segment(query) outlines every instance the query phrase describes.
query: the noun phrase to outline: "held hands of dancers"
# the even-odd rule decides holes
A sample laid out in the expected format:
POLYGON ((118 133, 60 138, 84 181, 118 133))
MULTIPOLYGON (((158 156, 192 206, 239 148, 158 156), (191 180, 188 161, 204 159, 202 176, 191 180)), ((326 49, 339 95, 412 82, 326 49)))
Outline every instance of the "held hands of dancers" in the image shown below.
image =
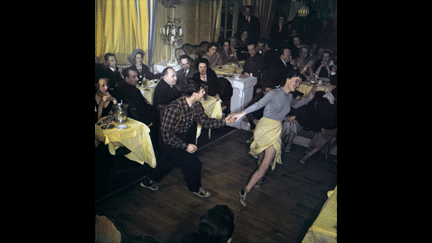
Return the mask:
POLYGON ((245 113, 243 110, 242 112, 229 114, 225 119, 226 123, 226 124, 230 124, 231 123, 236 122, 240 119, 245 115, 245 113))

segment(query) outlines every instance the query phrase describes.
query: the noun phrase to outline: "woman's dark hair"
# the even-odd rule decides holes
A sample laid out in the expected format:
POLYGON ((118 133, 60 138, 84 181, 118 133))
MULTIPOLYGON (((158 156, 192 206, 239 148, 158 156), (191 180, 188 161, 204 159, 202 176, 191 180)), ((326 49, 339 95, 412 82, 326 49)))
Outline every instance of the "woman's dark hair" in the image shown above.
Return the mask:
POLYGON ((292 71, 289 72, 289 73, 285 75, 284 79, 281 81, 280 85, 281 87, 285 85, 287 79, 290 79, 294 77, 299 77, 303 82, 306 79, 304 75, 303 75, 299 72, 296 70, 292 71))
POLYGON ((209 43, 207 47, 207 51, 209 51, 210 48, 214 46, 218 49, 218 45, 214 42, 210 42, 212 43, 209 43))
POLYGON ((200 242, 213 243, 226 243, 233 233, 235 228, 234 221, 234 213, 230 210, 228 206, 224 205, 218 205, 206 211, 200 218, 198 229, 199 237, 200 242))
POLYGON ((199 92, 201 88, 204 88, 204 90, 206 86, 200 79, 190 78, 186 80, 180 83, 179 82, 180 89, 182 92, 186 97, 190 97, 194 92, 199 92))
POLYGON ((325 49, 322 53, 320 59, 321 61, 323 58, 323 54, 328 53, 330 55, 330 59, 334 56, 332 51, 328 49, 325 49))
POLYGON ((199 58, 196 62, 196 69, 199 70, 198 67, 200 63, 205 63, 208 69, 209 67, 209 61, 205 58, 199 58))

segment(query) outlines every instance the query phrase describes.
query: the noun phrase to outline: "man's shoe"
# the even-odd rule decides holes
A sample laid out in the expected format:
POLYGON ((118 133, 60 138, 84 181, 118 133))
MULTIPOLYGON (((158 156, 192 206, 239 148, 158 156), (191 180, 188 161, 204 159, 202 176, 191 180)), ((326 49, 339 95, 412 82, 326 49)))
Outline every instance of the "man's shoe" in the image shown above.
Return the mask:
POLYGON ((147 178, 147 179, 141 182, 140 185, 142 187, 147 188, 153 191, 155 191, 159 190, 159 187, 155 185, 154 186, 154 181, 151 180, 147 178))
POLYGON ((245 208, 247 204, 246 200, 247 202, 247 195, 248 193, 244 187, 243 190, 242 188, 239 192, 240 198, 240 202, 245 208))
POLYGON ((198 192, 191 192, 193 193, 199 196, 199 197, 206 198, 210 197, 211 193, 210 195, 210 192, 206 191, 201 187, 200 187, 198 192))

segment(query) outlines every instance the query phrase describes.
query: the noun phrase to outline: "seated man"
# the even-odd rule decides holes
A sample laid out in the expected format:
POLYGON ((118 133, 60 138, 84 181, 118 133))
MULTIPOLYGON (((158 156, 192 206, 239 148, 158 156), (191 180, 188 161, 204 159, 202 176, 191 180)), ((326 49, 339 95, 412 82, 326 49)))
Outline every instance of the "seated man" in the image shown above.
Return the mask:
POLYGON ((242 73, 248 76, 252 75, 251 74, 255 77, 259 77, 260 72, 262 68, 264 65, 264 58, 261 54, 257 53, 256 47, 255 43, 249 43, 247 46, 248 52, 250 56, 246 61, 244 64, 243 69, 244 69, 242 73))
POLYGON ((291 71, 295 71, 291 63, 293 60, 291 55, 291 51, 286 47, 282 47, 282 48, 278 50, 278 57, 270 61, 267 69, 263 70, 263 74, 262 89, 269 91, 273 89, 278 85, 279 85, 284 78, 286 74, 291 71))
POLYGON ((179 57, 181 64, 182 68, 176 72, 177 82, 180 83, 180 82, 192 77, 193 74, 197 72, 196 66, 191 64, 192 60, 188 55, 183 55, 179 57))
POLYGON ((118 97, 116 97, 118 102, 122 101, 129 105, 128 110, 128 116, 134 119, 144 123, 148 126, 153 122, 154 124, 154 113, 153 108, 145 99, 142 95, 139 89, 135 88, 138 83, 137 71, 134 70, 128 67, 123 70, 124 81, 122 80, 119 82, 117 87, 118 97))
POLYGON ((153 105, 155 121, 154 124, 157 129, 154 129, 156 133, 154 137, 155 141, 153 146, 155 150, 159 149, 158 143, 159 137, 159 131, 160 117, 158 113, 158 105, 167 105, 174 100, 180 97, 181 95, 180 91, 177 89, 176 80, 176 74, 175 70, 171 67, 166 67, 162 73, 162 78, 157 85, 154 91, 153 100, 153 105))
POLYGON ((156 109, 158 105, 166 105, 172 101, 180 97, 181 93, 177 90, 176 81, 177 79, 175 70, 171 67, 167 67, 163 70, 162 74, 162 78, 155 88, 153 98, 153 105, 154 109, 156 109))
POLYGON ((210 193, 201 187, 201 171, 202 163, 194 154, 198 147, 186 138, 186 134, 194 123, 198 122, 204 127, 208 129, 214 129, 230 123, 235 122, 231 115, 223 119, 217 119, 209 118, 205 113, 200 101, 205 94, 205 85, 198 80, 190 78, 179 85, 184 95, 170 103, 165 109, 162 121, 161 130, 161 139, 159 139, 159 145, 166 159, 158 161, 156 168, 140 185, 153 191, 160 189, 154 183, 154 181, 159 182, 172 170, 175 165, 180 166, 187 183, 189 191, 201 197, 205 198, 210 197, 210 193))
MULTIPOLYGON (((116 85, 119 81, 123 80, 122 75, 121 77, 122 68, 117 67, 116 57, 115 54, 111 53, 106 53, 104 56, 105 63, 100 64, 96 64, 95 69, 95 83, 101 78, 107 78, 110 80, 109 84, 110 90, 115 90, 116 85)), ((113 95, 115 96, 114 92, 113 95)))

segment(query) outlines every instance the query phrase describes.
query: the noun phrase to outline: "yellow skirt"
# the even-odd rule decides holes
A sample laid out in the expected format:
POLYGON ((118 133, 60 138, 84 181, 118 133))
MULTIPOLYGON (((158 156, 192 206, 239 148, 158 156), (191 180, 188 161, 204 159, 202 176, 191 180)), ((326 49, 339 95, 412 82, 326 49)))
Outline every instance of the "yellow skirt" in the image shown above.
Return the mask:
POLYGON ((274 170, 277 163, 282 164, 281 157, 281 141, 280 134, 281 136, 282 127, 281 122, 271 119, 264 117, 262 117, 257 124, 255 129, 254 136, 254 140, 250 146, 249 154, 256 158, 262 152, 270 146, 273 145, 276 151, 276 154, 271 166, 271 169, 274 170))

